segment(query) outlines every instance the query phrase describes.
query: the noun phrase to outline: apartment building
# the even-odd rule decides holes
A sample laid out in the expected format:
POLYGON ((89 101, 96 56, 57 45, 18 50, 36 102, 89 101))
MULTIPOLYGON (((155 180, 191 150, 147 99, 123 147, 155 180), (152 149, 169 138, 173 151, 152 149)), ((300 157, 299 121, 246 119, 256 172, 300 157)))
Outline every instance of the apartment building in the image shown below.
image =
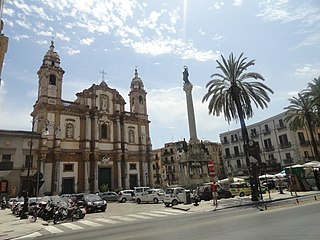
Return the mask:
POLYGON ((199 141, 197 144, 204 155, 198 154, 199 159, 188 159, 188 151, 192 151, 195 146, 183 140, 181 141, 165 143, 164 147, 152 151, 153 155, 155 156, 153 160, 153 184, 165 187, 173 185, 182 185, 184 186, 191 185, 195 182, 202 183, 212 180, 209 175, 208 168, 208 161, 214 162, 216 173, 217 178, 225 178, 224 167, 221 160, 221 148, 220 143, 205 141, 199 141))
MULTIPOLYGON (((289 124, 285 122, 285 112, 248 126, 247 126, 249 138, 253 140, 258 144, 264 173, 276 173, 281 171, 285 167, 296 164, 302 164, 314 159, 314 154, 310 143, 309 134, 306 128, 295 131, 289 130, 289 124)), ((243 141, 241 132, 241 128, 235 130, 226 132, 220 134, 222 153, 226 174, 235 176, 248 175, 248 166, 246 165, 243 141)), ((256 161, 254 158, 250 157, 250 162, 256 161)), ((319 140, 319 129, 317 129, 317 137, 319 140)))

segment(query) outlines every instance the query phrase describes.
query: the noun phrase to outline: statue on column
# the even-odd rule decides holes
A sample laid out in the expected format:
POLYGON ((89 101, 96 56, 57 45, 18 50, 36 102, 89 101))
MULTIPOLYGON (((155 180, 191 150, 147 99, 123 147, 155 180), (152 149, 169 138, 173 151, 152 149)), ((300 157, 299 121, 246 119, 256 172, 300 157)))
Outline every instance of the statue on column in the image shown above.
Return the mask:
POLYGON ((184 66, 183 77, 183 81, 186 83, 190 83, 189 79, 188 78, 189 74, 188 71, 188 67, 186 66, 184 66))

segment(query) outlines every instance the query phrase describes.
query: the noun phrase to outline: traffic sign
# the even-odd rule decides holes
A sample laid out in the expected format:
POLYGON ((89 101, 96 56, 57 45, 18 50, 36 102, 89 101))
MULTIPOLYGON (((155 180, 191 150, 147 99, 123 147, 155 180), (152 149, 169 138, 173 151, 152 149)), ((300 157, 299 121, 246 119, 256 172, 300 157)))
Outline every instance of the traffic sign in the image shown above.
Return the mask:
POLYGON ((213 169, 214 167, 214 163, 211 161, 208 162, 208 167, 209 169, 213 169))
POLYGON ((33 177, 34 179, 34 180, 38 181, 42 179, 43 177, 43 173, 39 172, 36 172, 33 177))
POLYGON ((211 170, 209 173, 210 177, 215 177, 216 176, 215 171, 211 172, 211 170))

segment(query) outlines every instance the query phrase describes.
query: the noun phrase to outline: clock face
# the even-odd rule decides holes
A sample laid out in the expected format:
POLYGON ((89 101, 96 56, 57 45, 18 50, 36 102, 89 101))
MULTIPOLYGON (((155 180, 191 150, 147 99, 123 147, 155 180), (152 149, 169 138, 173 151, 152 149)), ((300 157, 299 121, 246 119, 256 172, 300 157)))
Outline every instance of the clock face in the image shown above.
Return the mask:
POLYGON ((253 147, 252 146, 254 145, 254 141, 252 140, 249 141, 249 146, 253 147))

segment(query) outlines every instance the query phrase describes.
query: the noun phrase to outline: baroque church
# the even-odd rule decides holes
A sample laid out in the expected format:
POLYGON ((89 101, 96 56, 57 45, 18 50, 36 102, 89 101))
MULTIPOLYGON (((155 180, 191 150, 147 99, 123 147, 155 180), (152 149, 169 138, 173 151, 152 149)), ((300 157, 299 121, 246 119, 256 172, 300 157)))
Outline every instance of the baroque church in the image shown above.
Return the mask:
MULTIPOLYGON (((38 97, 32 111, 32 134, 26 146, 34 145, 30 149, 30 153, 22 146, 21 157, 28 164, 31 154, 31 166, 28 176, 33 176, 37 172, 42 173, 44 182, 39 191, 40 195, 46 193, 54 194, 88 192, 98 192, 102 185, 107 184, 109 189, 131 189, 136 186, 153 185, 152 168, 152 148, 149 127, 150 123, 147 112, 146 93, 143 82, 139 76, 136 68, 131 82, 129 96, 130 111, 125 110, 125 100, 116 89, 110 88, 104 80, 98 85, 94 84, 89 88, 77 93, 75 102, 68 101, 61 99, 64 70, 60 65, 60 58, 54 47, 53 40, 49 49, 43 59, 42 64, 38 72, 38 97)), ((26 165, 24 171, 20 170, 20 191, 26 188, 26 165)), ((34 187, 30 181, 29 191, 33 191, 34 187)), ((18 156, 13 156, 14 161, 18 160, 18 156)), ((10 180, 10 173, 6 176, 10 180)))

